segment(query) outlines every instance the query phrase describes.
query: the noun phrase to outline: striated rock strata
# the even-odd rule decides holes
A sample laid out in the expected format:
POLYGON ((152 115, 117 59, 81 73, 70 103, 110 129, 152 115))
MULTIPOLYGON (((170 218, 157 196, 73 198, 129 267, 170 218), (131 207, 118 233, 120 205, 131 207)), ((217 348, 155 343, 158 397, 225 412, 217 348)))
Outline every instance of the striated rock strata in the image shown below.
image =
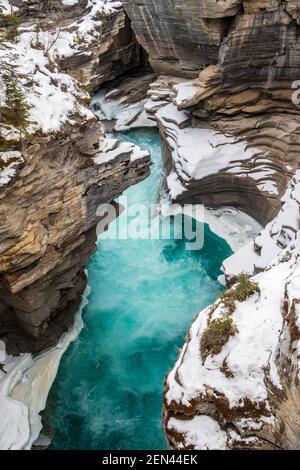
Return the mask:
POLYGON ((55 57, 59 70, 72 75, 89 91, 96 91, 101 85, 117 78, 127 72, 134 70, 144 64, 144 51, 138 43, 132 30, 129 18, 125 13, 121 3, 116 0, 110 0, 106 2, 95 0, 78 0, 71 2, 60 0, 51 1, 45 6, 44 2, 29 0, 21 1, 16 0, 12 2, 18 7, 17 14, 21 16, 27 27, 31 26, 35 29, 42 29, 37 35, 37 41, 41 44, 46 43, 46 49, 50 47, 49 53, 55 57))
POLYGON ((237 206, 265 224, 275 217, 281 205, 280 200, 284 194, 290 179, 298 167, 299 108, 293 104, 295 81, 300 75, 298 24, 299 7, 297 2, 270 0, 265 2, 243 1, 233 2, 193 1, 185 2, 184 7, 178 2, 125 2, 125 7, 130 15, 139 40, 148 48, 151 63, 158 72, 165 74, 181 75, 180 66, 167 68, 168 61, 166 57, 180 56, 191 64, 193 60, 193 49, 185 36, 190 35, 195 38, 198 62, 193 72, 185 76, 197 76, 194 80, 180 83, 178 78, 162 77, 152 89, 152 110, 156 111, 163 106, 156 116, 163 138, 167 171, 171 181, 177 185, 174 198, 180 202, 197 202, 215 206, 222 204, 237 206), (214 37, 214 27, 226 20, 227 24, 226 32, 216 42, 214 55, 205 49, 214 37), (190 27, 191 22, 198 34, 203 33, 202 22, 209 25, 208 37, 199 39, 190 27), (151 40, 146 39, 151 23, 147 16, 152 16, 151 40), (175 26, 179 22, 184 30, 182 37, 175 26), (198 149, 188 144, 192 141, 198 143, 198 149), (207 145, 216 150, 207 153, 207 145), (169 48, 171 52, 164 52, 164 47, 169 48), (234 144, 229 152, 229 144, 234 144), (171 104, 165 108, 166 101, 171 104), (156 34, 162 41, 156 40, 156 34), (179 186, 183 187, 179 194, 179 186))
MULTIPOLYGON (((32 344, 38 347, 49 345, 49 322, 60 313, 64 311, 63 319, 56 327, 65 328, 68 320, 65 310, 77 308, 80 297, 85 287, 85 278, 83 270, 91 254, 95 250, 97 216, 96 211, 99 204, 110 202, 129 186, 148 175, 149 159, 141 151, 138 159, 132 160, 132 151, 115 153, 115 159, 101 163, 101 158, 98 157, 101 147, 98 125, 92 119, 76 129, 68 129, 57 139, 39 139, 23 153, 26 164, 11 184, 1 190, 0 197, 1 230, 1 258, 0 262, 1 278, 0 296, 10 308, 8 315, 2 315, 1 335, 2 339, 10 340, 11 326, 6 320, 15 317, 24 330, 35 337, 39 337, 46 332, 46 337, 32 344)), ((21 350, 26 346, 20 343, 21 350)), ((55 337, 60 331, 55 331, 55 337)))
MULTIPOLYGON (((150 62, 160 77, 150 88, 145 110, 161 131, 166 172, 166 189, 172 201, 183 203, 203 203, 210 206, 233 205, 255 217, 265 228, 256 239, 224 263, 223 269, 230 288, 214 304, 200 313, 192 326, 178 360, 167 378, 164 399, 164 426, 170 445, 177 449, 299 448, 299 258, 299 144, 300 118, 295 89, 300 72, 300 3, 293 0, 155 1, 125 0, 125 6, 138 40, 148 53, 150 62)), ((111 202, 123 189, 148 175, 148 155, 131 146, 100 138, 101 130, 89 108, 89 94, 105 83, 143 64, 144 57, 119 2, 95 0, 55 0, 45 5, 33 0, 7 2, 2 0, 0 23, 1 33, 0 56, 2 65, 0 158, 0 312, 1 334, 12 352, 37 351, 53 343, 69 323, 85 285, 84 266, 94 248, 97 206, 102 202, 111 202)), ((115 126, 123 129, 146 118, 142 109, 133 107, 115 126)))
POLYGON ((133 27, 138 40, 149 53, 151 65, 157 71, 165 74, 187 76, 187 77, 196 76, 200 69, 217 62, 219 48, 232 20, 240 10, 242 1, 236 0, 215 1, 211 0, 178 0, 124 0, 124 6, 132 21, 133 27))
POLYGON ((192 326, 178 360, 167 378, 164 399, 164 426, 170 444, 173 448, 220 449, 250 448, 261 449, 300 448, 298 403, 299 399, 299 229, 299 129, 300 119, 295 80, 300 76, 299 2, 274 0, 260 2, 243 0, 236 2, 172 2, 125 2, 138 38, 150 54, 150 63, 162 75, 150 88, 146 108, 161 130, 166 173, 166 189, 172 201, 182 203, 203 203, 209 206, 231 205, 240 208, 257 219, 265 228, 257 238, 224 262, 223 269, 231 288, 212 306, 200 313, 192 326))
POLYGON ((89 108, 90 94, 99 85, 140 64, 140 51, 120 3, 85 0, 75 2, 57 1, 44 3, 31 0, 20 2, 15 0, 12 9, 6 1, 0 2, 1 12, 0 24, 2 37, 0 46, 1 76, 5 88, 1 90, 0 218, 0 338, 6 342, 8 352, 15 354, 25 351, 38 351, 55 343, 62 332, 68 328, 79 303, 86 284, 84 268, 95 248, 97 216, 97 207, 102 203, 109 203, 129 186, 146 177, 149 171, 149 155, 135 147, 108 141, 104 138, 99 124, 89 108))

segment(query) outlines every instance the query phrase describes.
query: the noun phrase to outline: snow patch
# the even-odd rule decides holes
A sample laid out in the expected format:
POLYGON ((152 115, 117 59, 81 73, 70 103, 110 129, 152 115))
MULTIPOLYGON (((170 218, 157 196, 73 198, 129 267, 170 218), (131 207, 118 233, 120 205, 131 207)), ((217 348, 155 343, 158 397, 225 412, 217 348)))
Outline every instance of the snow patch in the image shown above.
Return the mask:
POLYGON ((123 103, 125 98, 117 100, 110 100, 109 96, 112 91, 108 93, 104 90, 102 90, 94 96, 92 102, 92 106, 96 115, 97 115, 100 120, 105 120, 110 121, 115 120, 114 129, 116 131, 125 131, 133 128, 152 127, 156 127, 156 123, 148 117, 145 107, 147 100, 143 100, 129 105, 123 103))
POLYGON ((130 155, 130 162, 140 159, 144 158, 149 156, 149 152, 141 150, 138 146, 132 143, 128 142, 122 142, 112 138, 106 136, 100 143, 100 147, 99 151, 93 161, 98 165, 112 161, 118 157, 124 155, 130 155))
POLYGON ((23 159, 20 152, 16 151, 10 151, 6 152, 0 152, 0 188, 6 186, 16 174, 18 167, 23 163, 23 159), (5 166, 1 171, 1 164, 5 166))
POLYGON ((0 0, 0 10, 2 14, 7 15, 14 13, 17 11, 18 11, 18 7, 11 5, 11 2, 8 0, 0 0))
MULTIPOLYGON (((269 178, 276 172, 268 166, 267 154, 261 154, 257 148, 249 148, 246 141, 240 141, 235 137, 226 135, 207 128, 191 127, 191 117, 184 111, 179 111, 174 103, 159 108, 155 115, 160 126, 164 129, 166 142, 171 153, 174 170, 183 184, 195 180, 199 180, 218 173, 221 171, 252 179, 260 190, 269 194, 278 194, 277 183, 269 178), (247 163, 255 157, 255 170, 247 163)), ((175 191, 169 186, 170 192, 175 193, 177 198, 180 194, 177 180, 173 175, 170 179, 170 183, 175 183, 176 187, 175 191)), ((146 106, 151 112, 155 102, 148 102, 146 106)), ((189 85, 185 83, 184 85, 187 89, 189 85)))
POLYGON ((216 421, 210 417, 205 415, 201 415, 199 416, 195 416, 189 420, 182 420, 174 418, 170 418, 167 425, 168 429, 177 431, 176 432, 184 435, 184 448, 188 448, 188 446, 192 446, 196 450, 227 450, 227 436, 226 432, 222 431, 220 427, 216 421))
MULTIPOLYGON (((88 0, 86 15, 61 29, 57 28, 51 31, 35 31, 33 26, 20 26, 15 42, 2 41, 0 49, 0 60, 8 64, 15 63, 14 72, 18 79, 18 84, 21 88, 26 100, 31 107, 29 119, 30 123, 28 131, 33 132, 40 128, 45 133, 58 131, 62 125, 68 122, 72 123, 76 114, 86 119, 93 119, 93 113, 85 104, 89 96, 80 89, 78 82, 67 74, 58 72, 57 61, 64 57, 72 56, 81 51, 83 42, 86 51, 93 42, 102 38, 97 26, 101 26, 101 14, 108 15, 121 7, 121 2, 114 1, 88 0)), ((76 3, 72 0, 64 0, 64 4, 70 6, 76 3)), ((6 9, 8 2, 0 1, 0 7, 6 9)))
POLYGON ((194 85, 196 84, 192 81, 187 81, 174 86, 174 91, 175 89, 177 93, 176 97, 175 102, 177 106, 183 106, 186 102, 191 100, 198 92, 199 88, 194 85))
POLYGON ((3 364, 5 372, 0 371, 0 413, 3 418, 0 423, 0 450, 29 450, 38 438, 42 428, 41 418, 39 414, 45 407, 48 395, 57 373, 60 361, 64 353, 68 347, 78 336, 83 326, 81 315, 83 309, 87 303, 87 298, 90 290, 87 288, 80 308, 76 315, 73 327, 61 337, 57 345, 35 357, 30 354, 23 354, 17 357, 7 356, 3 364))
POLYGON ((299 169, 291 180, 285 194, 282 198, 282 206, 276 217, 265 227, 255 239, 240 249, 238 253, 225 260, 223 264, 223 270, 228 278, 236 277, 242 271, 252 274, 260 270, 264 270, 281 252, 297 239, 300 221, 299 211, 300 201, 300 171, 299 169))

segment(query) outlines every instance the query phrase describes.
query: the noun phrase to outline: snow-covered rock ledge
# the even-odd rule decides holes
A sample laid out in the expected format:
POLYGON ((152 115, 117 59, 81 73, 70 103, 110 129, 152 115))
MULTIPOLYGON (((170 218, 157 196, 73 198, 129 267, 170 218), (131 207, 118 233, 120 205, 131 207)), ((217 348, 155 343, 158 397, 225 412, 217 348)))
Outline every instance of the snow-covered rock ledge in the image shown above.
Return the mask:
MULTIPOLYGON (((160 116, 168 113, 168 122, 175 127, 189 120, 186 113, 177 111, 174 105, 169 104, 169 100, 176 97, 176 93, 171 84, 181 82, 182 78, 168 77, 163 77, 153 82, 153 74, 149 74, 127 79, 111 90, 102 90, 93 97, 92 106, 100 121, 104 121, 107 127, 116 131, 125 131, 136 128, 153 127, 159 127, 160 116)), ((262 228, 261 224, 244 212, 234 207, 222 206, 214 208, 205 206, 197 215, 199 221, 208 224, 213 232, 225 239, 234 252, 238 250, 254 239, 262 228)), ((185 153, 191 156, 189 160, 183 156, 182 163, 192 173, 210 172, 214 175, 214 169, 204 164, 211 159, 211 154, 212 149, 210 139, 219 140, 222 148, 234 144, 235 139, 217 134, 212 130, 195 128, 195 139, 191 141, 188 127, 186 139, 187 147, 178 149, 174 142, 174 157, 185 153), (206 147, 202 149, 203 159, 198 159, 198 155, 192 152, 194 148, 198 143, 199 134, 206 147)), ((177 195, 187 190, 180 182, 174 170, 166 179, 168 193, 166 199, 162 194, 161 207, 161 216, 168 216, 175 211, 178 205, 170 206, 170 200, 175 199, 177 195)), ((246 157, 252 154, 242 143, 236 143, 236 154, 245 150, 246 157)), ((185 204, 185 214, 195 216, 192 205, 185 204)), ((235 160, 229 147, 227 157, 229 164, 235 160)), ((191 174, 182 172, 183 178, 188 183, 191 178, 191 174)), ((107 146, 113 145, 114 139, 107 139, 107 146)), ((212 166, 217 166, 219 162, 215 161, 212 166)))
POLYGON ((272 1, 217 2, 210 0, 200 9, 197 1, 188 1, 174 11, 173 2, 137 1, 125 2, 134 27, 149 53, 151 63, 159 73, 197 77, 191 81, 185 81, 169 76, 162 76, 151 87, 146 109, 158 123, 161 131, 166 173, 166 188, 173 201, 184 203, 200 203, 210 206, 233 205, 253 216, 266 228, 255 240, 223 264, 229 282, 240 281, 242 271, 257 275, 250 282, 257 288, 253 294, 232 303, 227 300, 226 313, 219 300, 214 308, 201 313, 192 327, 179 359, 167 380, 165 399, 165 428, 171 446, 177 448, 299 448, 299 388, 298 377, 299 303, 298 251, 299 209, 298 186, 300 120, 299 109, 292 101, 292 83, 299 76, 299 42, 297 36, 299 4, 291 0, 286 2, 272 1), (224 318, 228 339, 221 348, 203 359, 200 355, 201 342, 217 332, 224 318), (216 53, 206 49, 204 40, 201 51, 191 46, 204 26, 211 45, 216 40, 216 53), (222 37, 213 34, 215 28, 221 24, 215 18, 226 18, 227 27, 218 30, 222 37), (152 22, 143 19, 159 16, 162 10, 164 21, 152 22), (233 7, 231 14, 236 17, 228 24, 228 3, 233 7), (161 41, 167 32, 168 41, 161 41))
POLYGON ((298 239, 299 235, 300 217, 300 171, 299 169, 291 180, 285 193, 281 200, 282 206, 276 217, 252 240, 232 256, 226 259, 223 264, 223 270, 229 284, 232 284, 240 272, 244 272, 252 275, 264 270, 272 260, 276 258, 282 251, 298 239))
POLYGON ((20 169, 24 163, 24 159, 19 151, 8 151, 4 152, 0 152, 0 188, 5 186, 10 183, 17 174, 20 169))
POLYGON ((151 127, 156 127, 156 123, 150 119, 145 108, 147 101, 146 94, 149 86, 155 77, 153 73, 139 75, 123 80, 121 84, 114 88, 108 90, 104 89, 100 90, 97 94, 93 96, 92 103, 92 107, 99 120, 109 122, 111 127, 116 131, 125 131, 136 128, 151 127))
MULTIPOLYGON (((181 203, 200 203, 209 207, 232 206, 239 208, 253 217, 263 225, 271 221, 277 214, 281 206, 281 200, 291 179, 298 167, 295 151, 300 148, 298 144, 299 128, 299 115, 292 113, 287 115, 286 122, 282 122, 279 114, 256 114, 245 116, 235 108, 236 103, 234 97, 228 101, 227 113, 222 109, 217 117, 215 108, 209 109, 202 115, 202 107, 210 105, 209 97, 216 92, 215 82, 220 81, 220 72, 217 66, 211 66, 201 72, 198 79, 191 82, 168 76, 161 76, 151 85, 148 93, 149 99, 144 107, 153 120, 157 122, 161 133, 166 173, 166 186, 172 200, 181 203), (230 103, 235 115, 230 115, 230 103)), ((238 104, 242 100, 251 100, 251 93, 246 93, 236 97, 238 104)), ((221 98, 217 98, 215 106, 221 102, 221 98)))
POLYGON ((211 449, 233 449, 237 448, 268 449, 300 449, 299 438, 300 420, 297 412, 299 400, 300 350, 300 297, 299 293, 300 277, 300 245, 298 241, 293 243, 270 264, 265 271, 249 279, 245 276, 230 290, 226 291, 216 303, 199 313, 190 330, 185 344, 173 369, 167 377, 164 399, 164 426, 170 444, 172 448, 211 449))

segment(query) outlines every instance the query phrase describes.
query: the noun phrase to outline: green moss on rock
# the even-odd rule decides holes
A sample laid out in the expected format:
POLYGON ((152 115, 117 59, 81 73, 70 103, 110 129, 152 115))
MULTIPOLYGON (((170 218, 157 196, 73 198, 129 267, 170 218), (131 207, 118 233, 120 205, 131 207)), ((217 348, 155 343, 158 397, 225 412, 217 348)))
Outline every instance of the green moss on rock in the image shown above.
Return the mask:
POLYGON ((239 332, 233 321, 229 316, 224 316, 226 317, 215 319, 210 321, 207 328, 202 335, 200 345, 200 350, 203 363, 208 356, 209 355, 215 355, 220 353, 223 347, 228 341, 230 337, 234 335, 239 332))
POLYGON ((250 276, 242 272, 237 278, 237 284, 233 287, 227 290, 221 294, 221 300, 224 305, 227 314, 232 314, 235 310, 236 306, 235 301, 243 302, 252 295, 260 292, 258 284, 250 280, 250 276))

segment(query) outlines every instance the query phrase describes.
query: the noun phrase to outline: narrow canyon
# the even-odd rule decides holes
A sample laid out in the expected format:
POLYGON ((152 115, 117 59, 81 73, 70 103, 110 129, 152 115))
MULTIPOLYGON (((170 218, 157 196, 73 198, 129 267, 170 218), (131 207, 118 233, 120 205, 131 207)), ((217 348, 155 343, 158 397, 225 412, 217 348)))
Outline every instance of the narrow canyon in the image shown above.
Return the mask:
MULTIPOLYGON (((147 280, 140 284, 135 273, 123 271, 122 256, 135 260, 137 273, 140 268, 135 246, 106 245, 95 229, 101 219, 98 206, 113 203, 122 222, 122 209, 117 199, 124 193, 135 203, 138 195, 149 203, 158 197, 169 207, 204 205, 205 234, 211 245, 200 261, 208 267, 196 278, 195 259, 174 251, 179 264, 172 272, 194 277, 180 279, 181 286, 188 279, 191 312, 185 312, 185 297, 175 302, 189 321, 185 339, 174 331, 180 351, 176 361, 162 364, 166 376, 161 397, 163 420, 157 418, 171 449, 300 449, 299 378, 300 360, 300 107, 300 3, 294 0, 123 0, 10 0, 0 0, 0 414, 4 417, 0 426, 0 449, 29 449, 41 446, 47 419, 41 416, 62 357, 71 341, 79 341, 79 351, 86 351, 86 344, 77 339, 83 325, 81 317, 90 284, 92 305, 100 309, 113 296, 116 285, 121 285, 119 304, 127 302, 128 285, 122 285, 122 276, 136 284, 134 294, 142 297, 147 280), (101 256, 102 243, 104 256, 120 251, 120 257, 108 266, 114 266, 113 278, 101 256), (211 290, 202 301, 199 279, 211 290), (87 281, 86 267, 100 279, 87 281), (98 284, 102 283, 106 290, 95 299, 98 284), (221 277, 226 283, 225 289, 218 285, 221 277), (193 309, 200 310, 193 322, 193 309)), ((160 242, 153 250, 153 258, 148 258, 150 247, 141 249, 140 258, 153 266, 154 277, 170 259, 169 247, 160 242)), ((162 301, 150 297, 154 309, 173 303, 164 289, 156 291, 162 301)), ((99 327, 100 341, 111 343, 106 322, 99 327)), ((136 321, 147 321, 149 304, 143 304, 144 314, 136 306, 136 321)), ((172 325, 164 316, 164 328, 178 328, 180 315, 172 325)), ((88 319, 83 341, 89 342, 88 319)), ((170 271, 162 272, 171 287, 170 271)), ((117 329, 117 342, 124 332, 117 329)))

